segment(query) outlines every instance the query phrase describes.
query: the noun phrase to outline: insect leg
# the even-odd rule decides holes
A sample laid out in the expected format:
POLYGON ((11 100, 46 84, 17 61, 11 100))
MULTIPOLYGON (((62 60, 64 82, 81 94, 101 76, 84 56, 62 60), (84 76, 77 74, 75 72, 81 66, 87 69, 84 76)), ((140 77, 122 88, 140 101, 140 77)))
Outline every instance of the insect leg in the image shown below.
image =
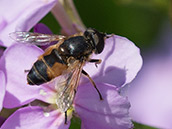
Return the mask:
POLYGON ((100 100, 103 100, 103 98, 100 92, 96 86, 95 82, 93 81, 91 77, 90 77, 86 71, 82 70, 82 73, 89 78, 89 79, 97 91, 99 95, 100 100))
POLYGON ((90 59, 89 62, 91 63, 95 63, 95 66, 98 67, 97 64, 99 64, 103 61, 100 59, 90 59))
POLYGON ((67 111, 65 111, 65 124, 67 124, 67 111))
POLYGON ((76 89, 74 89, 74 97, 76 94, 76 89))

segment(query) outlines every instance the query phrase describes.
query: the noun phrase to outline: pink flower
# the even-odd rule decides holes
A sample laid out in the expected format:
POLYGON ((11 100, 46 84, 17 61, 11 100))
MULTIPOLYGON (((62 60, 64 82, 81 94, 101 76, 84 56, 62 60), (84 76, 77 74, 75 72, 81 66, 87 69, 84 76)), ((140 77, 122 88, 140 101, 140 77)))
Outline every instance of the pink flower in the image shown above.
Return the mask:
POLYGON ((17 0, 12 0, 14 1, 8 0, 1 0, 0 3, 0 45, 8 47, 9 46, 13 44, 9 36, 9 33, 17 31, 28 31, 40 20, 52 9, 55 4, 57 0, 23 0, 25 1, 17 0))
MULTIPOLYGON (((73 109, 68 111, 68 124, 64 124, 64 113, 59 110, 56 104, 56 87, 54 87, 54 81, 42 85, 38 87, 32 87, 27 84, 26 74, 25 70, 29 70, 32 66, 32 65, 43 52, 43 50, 35 46, 30 46, 19 44, 15 44, 7 37, 10 32, 19 31, 28 31, 47 13, 53 8, 52 12, 58 20, 62 27, 65 34, 70 35, 76 33, 76 30, 82 30, 86 29, 80 20, 72 2, 68 5, 73 9, 74 21, 69 18, 69 16, 63 7, 59 4, 60 2, 56 0, 50 0, 46 1, 42 0, 36 0, 22 2, 17 0, 13 1, 15 3, 21 2, 18 6, 14 6, 10 2, 12 13, 8 13, 6 10, 7 4, 9 10, 9 1, 4 0, 0 2, 0 6, 4 5, 0 10, 0 12, 4 12, 0 16, 0 27, 2 31, 0 33, 0 44, 8 47, 0 60, 0 68, 5 74, 4 79, 6 79, 6 92, 3 105, 7 108, 22 107, 9 117, 1 127, 3 129, 10 129, 14 128, 25 129, 31 128, 35 129, 39 128, 44 129, 48 128, 53 129, 69 128, 73 110, 74 114, 80 117, 82 122, 82 128, 116 128, 121 129, 132 128, 132 123, 128 114, 128 112, 130 105, 126 97, 124 97, 119 94, 120 88, 133 80, 140 69, 142 64, 142 60, 139 49, 130 41, 125 38, 115 35, 106 40, 106 45, 104 51, 99 55, 93 55, 93 58, 98 59, 102 59, 103 61, 97 69, 92 64, 87 64, 84 68, 95 81, 99 90, 100 90, 104 100, 100 102, 98 94, 87 79, 83 77, 81 82, 77 90, 77 94, 73 103, 73 109), (34 106, 32 102, 38 100, 48 103, 46 106, 38 105, 34 106), (55 2, 57 3, 54 9, 55 2)), ((3 78, 3 74, 0 78, 3 78)))
MULTIPOLYGON (((96 83, 98 88, 102 95, 104 100, 100 101, 99 97, 95 89, 90 83, 88 79, 83 77, 77 90, 76 96, 73 105, 73 109, 75 113, 81 118, 82 123, 82 127, 87 129, 92 128, 107 128, 111 129, 116 128, 121 129, 132 128, 132 123, 128 114, 128 112, 130 105, 126 97, 121 96, 119 93, 119 89, 126 84, 132 81, 135 77, 137 73, 140 69, 142 64, 142 60, 139 49, 130 41, 125 38, 118 36, 114 35, 114 36, 106 40, 106 44, 103 52, 99 55, 93 55, 93 59, 102 59, 103 62, 97 68, 92 64, 87 64, 84 68, 90 75, 96 83)), ((8 118, 2 126, 2 129, 6 129, 18 127, 20 129, 29 129, 27 128, 38 129, 36 128, 47 129, 68 128, 70 125, 70 119, 72 116, 72 111, 68 111, 68 124, 64 125, 64 114, 56 106, 56 90, 53 84, 54 81, 42 85, 37 87, 35 86, 33 87, 28 85, 26 81, 26 77, 27 73, 24 72, 32 67, 33 62, 37 60, 37 57, 43 53, 43 50, 35 46, 30 46, 19 44, 15 44, 8 48, 4 53, 0 61, 0 67, 4 72, 7 79, 6 90, 7 90, 4 101, 4 107, 9 108, 19 107, 23 105, 27 104, 35 100, 40 100, 49 104, 50 105, 45 107, 39 106, 27 106, 18 110, 8 118)))
POLYGON ((144 59, 144 64, 142 69, 135 80, 130 84, 131 86, 127 95, 128 96, 131 103, 131 107, 130 114, 133 120, 140 123, 152 126, 157 128, 170 129, 172 128, 172 94, 172 43, 172 39, 171 34, 172 36, 171 26, 170 24, 166 24, 164 28, 160 31, 161 33, 157 36, 156 43, 152 48, 152 49, 143 55, 144 59))
POLYGON ((72 18, 69 18, 69 15, 61 3, 63 1, 53 0, 24 0, 26 1, 16 0, 11 1, 9 0, 1 0, 0 3, 0 45, 3 46, 8 47, 13 44, 15 43, 11 39, 10 40, 9 33, 17 31, 28 31, 40 21, 48 12, 52 10, 52 12, 60 24, 62 28, 62 32, 66 34, 66 35, 70 35, 74 34, 79 31, 78 30, 82 31, 86 30, 76 10, 72 0, 68 1, 66 1, 68 8, 70 8, 73 14, 72 18))

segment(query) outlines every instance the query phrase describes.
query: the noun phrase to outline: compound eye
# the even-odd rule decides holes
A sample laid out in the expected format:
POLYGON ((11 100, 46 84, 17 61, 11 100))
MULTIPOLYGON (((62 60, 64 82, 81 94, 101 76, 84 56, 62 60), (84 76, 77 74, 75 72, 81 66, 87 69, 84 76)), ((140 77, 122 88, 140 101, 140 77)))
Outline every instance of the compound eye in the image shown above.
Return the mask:
POLYGON ((88 28, 84 33, 84 36, 88 38, 91 38, 89 37, 93 35, 92 34, 96 33, 95 32, 92 28, 88 28))
POLYGON ((89 41, 94 48, 96 49, 95 53, 98 54, 102 52, 104 48, 104 40, 105 34, 102 33, 97 31, 97 30, 90 28, 88 28, 84 33, 85 38, 88 40, 89 40, 89 41))

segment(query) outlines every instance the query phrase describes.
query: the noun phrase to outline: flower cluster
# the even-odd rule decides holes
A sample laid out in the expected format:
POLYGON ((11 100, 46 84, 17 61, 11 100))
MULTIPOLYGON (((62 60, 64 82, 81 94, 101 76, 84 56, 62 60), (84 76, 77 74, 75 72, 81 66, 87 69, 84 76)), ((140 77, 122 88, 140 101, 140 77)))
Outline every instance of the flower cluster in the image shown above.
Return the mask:
MULTIPOLYGON (((105 47, 102 53, 98 55, 93 55, 92 58, 97 59, 101 59, 102 63, 97 68, 92 64, 87 63, 84 67, 84 70, 88 72, 95 82, 103 97, 103 101, 100 101, 98 94, 87 78, 82 77, 79 85, 76 94, 71 110, 68 111, 68 119, 67 124, 64 124, 65 118, 64 113, 59 110, 56 104, 56 99, 57 91, 53 81, 37 86, 31 86, 27 84, 26 78, 27 74, 25 71, 30 69, 39 56, 44 53, 43 49, 33 45, 28 45, 12 42, 7 35, 11 32, 16 31, 28 31, 47 13, 52 9, 56 3, 60 9, 59 2, 55 0, 49 0, 45 1, 41 0, 28 0, 21 2, 21 7, 11 7, 14 12, 9 14, 2 15, 2 19, 0 25, 3 29, 0 33, 0 41, 1 45, 6 46, 7 48, 0 59, 0 84, 0 110, 2 107, 11 108, 19 107, 19 109, 12 114, 2 125, 0 129, 11 129, 15 128, 22 129, 26 129, 30 128, 35 129, 39 128, 42 129, 67 129, 70 125, 70 120, 73 114, 81 118, 82 128, 91 129, 93 128, 98 129, 102 129, 106 128, 111 129, 124 129, 133 127, 129 114, 130 103, 126 97, 120 95, 120 88, 131 82, 136 76, 142 65, 142 59, 140 55, 140 51, 132 42, 125 38, 115 35, 113 35, 105 41, 105 47), (12 17, 8 16, 12 14, 12 17)), ((44 25, 38 26, 36 30, 37 32, 52 33, 44 25)), ((8 3, 8 0, 0 1, 0 6, 8 3)), ((63 28, 66 33, 71 33, 69 29, 63 28)), ((0 12, 7 12, 3 7, 0 12)), ((82 28, 80 23, 77 28, 82 28)), ((14 0, 14 2, 19 2, 19 0, 14 0)))

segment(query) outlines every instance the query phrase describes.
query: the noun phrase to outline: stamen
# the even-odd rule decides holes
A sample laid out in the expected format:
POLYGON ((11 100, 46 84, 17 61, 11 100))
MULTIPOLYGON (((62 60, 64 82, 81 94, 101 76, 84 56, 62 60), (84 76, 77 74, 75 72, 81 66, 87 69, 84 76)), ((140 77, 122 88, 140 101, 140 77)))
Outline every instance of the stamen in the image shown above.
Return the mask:
POLYGON ((39 93, 41 95, 46 96, 47 95, 47 91, 46 93, 42 88, 39 93))
POLYGON ((50 115, 50 113, 48 112, 44 112, 44 116, 47 117, 51 116, 50 115))

